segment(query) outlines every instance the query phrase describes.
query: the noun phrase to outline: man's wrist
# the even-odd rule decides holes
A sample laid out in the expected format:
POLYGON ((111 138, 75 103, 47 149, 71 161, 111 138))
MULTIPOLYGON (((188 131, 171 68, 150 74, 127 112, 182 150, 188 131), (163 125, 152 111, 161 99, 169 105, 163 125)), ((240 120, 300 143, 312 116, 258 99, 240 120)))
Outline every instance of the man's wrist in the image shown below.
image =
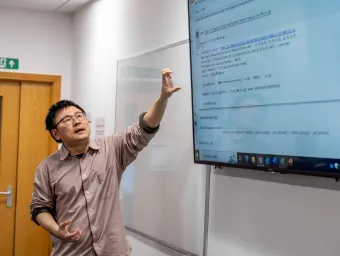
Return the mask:
POLYGON ((46 229, 48 231, 53 235, 56 237, 60 238, 59 235, 59 225, 55 222, 50 222, 52 223, 48 223, 46 229))
POLYGON ((53 223, 51 229, 52 234, 56 235, 57 237, 59 229, 59 225, 57 223, 53 223))
POLYGON ((162 93, 156 102, 157 104, 157 102, 161 104, 166 103, 167 103, 167 102, 169 98, 167 95, 165 95, 162 93))

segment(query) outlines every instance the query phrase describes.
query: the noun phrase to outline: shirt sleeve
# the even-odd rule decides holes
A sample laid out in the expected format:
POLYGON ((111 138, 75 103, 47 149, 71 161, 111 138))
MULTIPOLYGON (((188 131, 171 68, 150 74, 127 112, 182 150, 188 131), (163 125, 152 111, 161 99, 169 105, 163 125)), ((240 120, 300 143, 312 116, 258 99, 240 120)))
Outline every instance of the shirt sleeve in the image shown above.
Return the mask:
POLYGON ((36 218, 40 213, 45 212, 49 212, 53 217, 54 205, 54 199, 50 185, 49 180, 48 172, 47 172, 46 168, 38 168, 35 174, 34 181, 34 186, 32 195, 32 199, 30 204, 31 216, 31 220, 38 224, 36 218))
POLYGON ((145 148, 154 137, 158 130, 159 130, 159 126, 155 128, 148 127, 143 120, 145 113, 144 113, 139 116, 139 121, 135 123, 131 126, 124 132, 119 133, 112 136, 112 144, 111 144, 114 148, 115 155, 118 162, 118 173, 119 177, 120 177, 128 165, 136 159, 138 154, 145 148))

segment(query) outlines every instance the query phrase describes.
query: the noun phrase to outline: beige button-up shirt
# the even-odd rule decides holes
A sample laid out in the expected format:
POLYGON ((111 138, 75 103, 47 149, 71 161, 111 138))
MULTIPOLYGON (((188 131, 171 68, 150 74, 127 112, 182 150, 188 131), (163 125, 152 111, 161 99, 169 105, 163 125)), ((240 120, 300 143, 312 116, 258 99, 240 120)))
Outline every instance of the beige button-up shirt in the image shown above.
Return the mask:
POLYGON ((53 246, 52 256, 121 256, 130 255, 130 248, 127 242, 124 227, 119 200, 119 186, 123 172, 128 165, 136 158, 138 153, 147 145, 154 135, 146 133, 141 127, 139 123, 134 123, 126 132, 112 135, 99 140, 92 140, 88 151, 82 158, 73 157, 64 146, 58 151, 44 160, 38 167, 35 175, 34 190, 32 195, 31 210, 43 207, 48 207, 55 212, 55 218, 58 224, 71 219, 69 231, 73 231, 78 227, 84 232, 81 240, 77 242, 69 242, 63 241, 51 235, 53 246))

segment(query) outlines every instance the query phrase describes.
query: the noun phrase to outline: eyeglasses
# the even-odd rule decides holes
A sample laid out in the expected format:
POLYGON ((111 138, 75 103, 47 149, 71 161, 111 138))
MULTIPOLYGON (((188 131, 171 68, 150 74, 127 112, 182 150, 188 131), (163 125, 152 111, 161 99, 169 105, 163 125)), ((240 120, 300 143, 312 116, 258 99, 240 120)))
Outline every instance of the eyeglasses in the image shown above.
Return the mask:
POLYGON ((74 119, 76 119, 78 121, 82 121, 86 118, 85 113, 81 112, 76 112, 73 116, 67 115, 69 116, 66 116, 59 121, 55 126, 55 128, 61 123, 62 123, 66 126, 68 126, 74 123, 74 119))

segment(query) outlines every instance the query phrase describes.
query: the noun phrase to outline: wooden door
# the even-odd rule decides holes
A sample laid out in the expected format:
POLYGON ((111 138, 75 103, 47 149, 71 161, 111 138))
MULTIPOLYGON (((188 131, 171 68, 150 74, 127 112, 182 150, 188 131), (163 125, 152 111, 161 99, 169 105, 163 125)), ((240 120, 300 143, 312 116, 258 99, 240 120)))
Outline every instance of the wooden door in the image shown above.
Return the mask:
POLYGON ((44 256, 48 255, 50 250, 48 233, 30 220, 30 211, 29 207, 32 197, 33 184, 34 180, 34 175, 36 168, 43 159, 49 155, 49 143, 50 135, 45 129, 45 117, 50 104, 50 98, 51 88, 49 84, 39 83, 21 83, 21 89, 20 112, 19 135, 18 162, 17 177, 17 202, 15 228, 15 256, 25 255, 26 256, 44 256))
POLYGON ((40 82, 24 82, 17 83, 0 81, 0 136, 0 192, 5 192, 8 185, 12 185, 13 196, 12 201, 13 206, 8 209, 6 201, 7 196, 0 194, 0 256, 46 256, 50 254, 51 246, 49 234, 30 220, 30 211, 29 206, 32 197, 34 174, 37 166, 42 160, 57 149, 57 145, 53 140, 45 129, 45 118, 48 108, 55 100, 56 90, 51 84, 51 82, 44 83, 40 82))
POLYGON ((15 202, 16 192, 16 183, 17 161, 18 149, 19 127, 20 92, 20 83, 0 82, 0 95, 1 99, 0 108, 0 174, 0 192, 7 192, 7 187, 12 185, 12 207, 7 207, 7 195, 0 195, 0 256, 11 256, 13 255, 15 228, 15 212, 16 206, 15 202))

